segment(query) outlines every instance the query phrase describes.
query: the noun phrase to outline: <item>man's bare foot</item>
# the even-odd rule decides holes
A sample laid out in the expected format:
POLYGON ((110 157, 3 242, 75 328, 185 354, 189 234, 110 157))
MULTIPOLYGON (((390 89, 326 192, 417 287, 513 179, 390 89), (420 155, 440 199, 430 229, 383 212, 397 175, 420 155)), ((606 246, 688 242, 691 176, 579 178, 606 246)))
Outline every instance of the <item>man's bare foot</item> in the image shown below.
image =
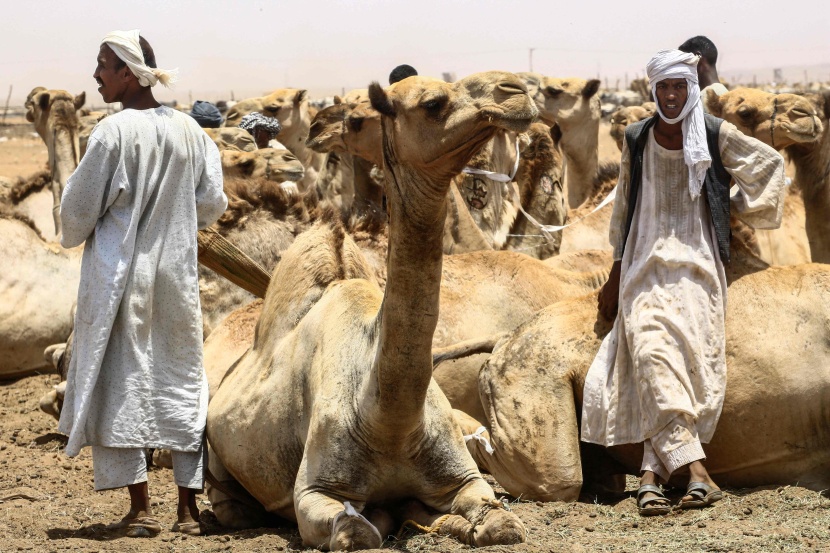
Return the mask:
POLYGON ((200 514, 196 502, 196 494, 197 490, 179 487, 179 500, 177 508, 177 521, 172 528, 172 531, 190 535, 201 535, 202 529, 199 520, 200 514))

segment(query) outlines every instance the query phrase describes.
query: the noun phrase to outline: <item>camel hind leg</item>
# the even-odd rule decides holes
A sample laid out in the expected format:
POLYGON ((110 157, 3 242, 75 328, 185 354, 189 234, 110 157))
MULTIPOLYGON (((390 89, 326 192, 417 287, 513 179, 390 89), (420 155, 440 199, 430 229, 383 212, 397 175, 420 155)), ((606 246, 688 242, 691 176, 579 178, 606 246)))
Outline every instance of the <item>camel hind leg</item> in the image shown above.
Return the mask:
POLYGON ((222 526, 234 529, 241 529, 265 526, 267 525, 268 514, 262 505, 241 486, 227 470, 213 451, 209 448, 209 481, 206 486, 206 491, 217 519, 222 526), (212 485, 210 480, 214 480, 233 495, 229 495, 212 485))

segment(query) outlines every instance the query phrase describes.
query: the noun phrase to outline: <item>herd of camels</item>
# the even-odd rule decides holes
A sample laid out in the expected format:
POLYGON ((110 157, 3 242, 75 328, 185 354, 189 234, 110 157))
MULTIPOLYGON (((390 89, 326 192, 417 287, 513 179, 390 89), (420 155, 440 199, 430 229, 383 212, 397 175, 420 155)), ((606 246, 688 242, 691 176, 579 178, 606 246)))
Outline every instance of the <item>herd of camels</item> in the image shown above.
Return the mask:
MULTIPOLYGON (((610 324, 597 313, 597 293, 610 271, 609 205, 586 217, 615 186, 619 165, 598 162, 599 81, 495 72, 478 73, 453 83, 421 77, 351 92, 320 111, 310 108, 306 90, 284 89, 236 103, 227 113, 224 127, 207 130, 221 151, 229 209, 212 228, 272 274, 266 292, 259 299, 202 266, 200 280, 205 333, 205 361, 211 396, 207 424, 212 482, 207 494, 221 524, 238 529, 263 524, 269 513, 297 522, 304 544, 333 550, 377 548, 402 520, 411 520, 474 546, 519 543, 527 538, 524 524, 498 500, 480 472, 488 472, 511 496, 540 501, 575 501, 583 488, 614 489, 623 474, 637 474, 642 447, 598 448, 579 444, 579 418, 585 374, 610 324), (278 118, 283 127, 274 148, 259 149, 237 123, 252 110, 278 118), (574 223, 555 233, 543 227, 574 223)), ((830 488, 830 180, 830 95, 776 94, 741 88, 704 98, 709 111, 786 154, 796 169, 781 229, 760 233, 733 219, 733 260, 728 266, 727 393, 717 432, 707 448, 707 467, 720 485, 745 487, 794 483, 818 490, 830 488)), ((36 87, 27 100, 28 116, 49 149, 49 170, 18 181, 0 180, 0 226, 11 268, 0 273, 0 377, 13 378, 42 369, 46 358, 60 371, 66 371, 81 252, 58 246, 61 189, 84 153, 86 138, 103 114, 83 111, 84 96, 36 87)), ((621 109, 611 117, 612 134, 654 112, 649 104, 621 109)), ((41 400, 43 410, 58 415, 61 386, 41 400)))

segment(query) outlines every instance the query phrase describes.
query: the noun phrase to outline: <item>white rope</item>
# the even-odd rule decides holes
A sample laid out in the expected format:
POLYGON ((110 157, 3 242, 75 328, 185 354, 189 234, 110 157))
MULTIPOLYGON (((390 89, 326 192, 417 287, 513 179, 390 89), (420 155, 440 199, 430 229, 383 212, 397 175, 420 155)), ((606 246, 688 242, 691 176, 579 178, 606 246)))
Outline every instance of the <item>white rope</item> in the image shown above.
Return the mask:
POLYGON ((484 446, 486 452, 491 455, 494 453, 494 449, 489 441, 483 434, 486 430, 485 426, 481 426, 472 434, 463 436, 465 443, 469 442, 471 440, 476 440, 484 446))
MULTIPOLYGON (((582 217, 564 225, 544 225, 540 223, 523 208, 516 189, 512 184, 507 184, 510 191, 511 198, 530 223, 540 229, 546 240, 552 240, 550 233, 560 231, 577 223, 592 215, 607 205, 614 201, 617 190, 616 186, 592 211, 582 217)), ((465 167, 461 172, 465 174, 480 175, 492 181, 503 183, 511 183, 515 177, 518 170, 520 157, 519 152, 519 143, 517 138, 516 143, 516 158, 511 175, 470 167, 465 167)))

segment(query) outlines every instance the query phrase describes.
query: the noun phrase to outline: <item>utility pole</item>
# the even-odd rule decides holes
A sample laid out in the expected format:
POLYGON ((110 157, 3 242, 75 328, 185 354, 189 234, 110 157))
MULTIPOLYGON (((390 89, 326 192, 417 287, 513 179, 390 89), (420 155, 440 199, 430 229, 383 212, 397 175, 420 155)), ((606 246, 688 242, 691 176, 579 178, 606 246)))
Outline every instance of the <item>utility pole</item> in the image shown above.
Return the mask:
POLYGON ((529 48, 529 71, 533 73, 533 53, 536 48, 529 48))

